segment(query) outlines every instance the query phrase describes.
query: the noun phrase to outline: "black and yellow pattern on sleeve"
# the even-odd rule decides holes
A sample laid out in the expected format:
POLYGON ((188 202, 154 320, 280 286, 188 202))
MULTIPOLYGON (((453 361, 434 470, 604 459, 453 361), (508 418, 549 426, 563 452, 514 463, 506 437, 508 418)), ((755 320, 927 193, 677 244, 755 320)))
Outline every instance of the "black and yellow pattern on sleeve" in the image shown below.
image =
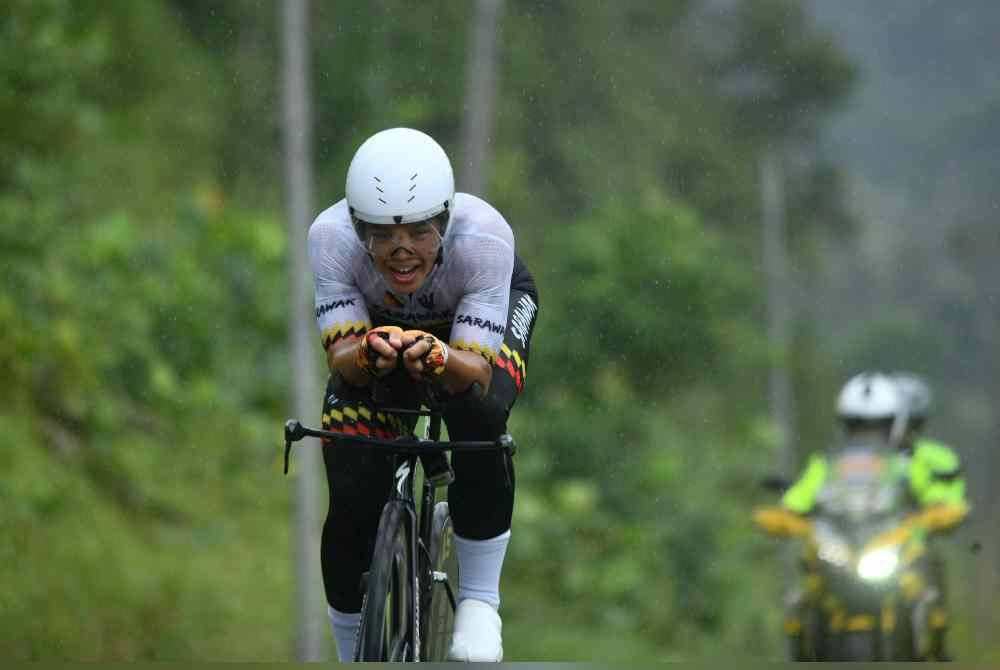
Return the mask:
POLYGON ((469 342, 462 340, 457 340, 449 343, 450 347, 455 349, 472 352, 483 356, 490 365, 493 365, 497 357, 496 353, 492 348, 473 342, 469 342))
POLYGON ((518 351, 510 349, 505 342, 501 347, 501 351, 496 360, 496 367, 502 369, 508 373, 514 381, 518 393, 522 392, 526 379, 526 363, 518 351))
POLYGON ((333 345, 342 339, 352 336, 361 336, 371 328, 371 323, 366 321, 355 321, 351 322, 344 322, 335 324, 323 330, 321 336, 323 348, 327 350, 333 345))

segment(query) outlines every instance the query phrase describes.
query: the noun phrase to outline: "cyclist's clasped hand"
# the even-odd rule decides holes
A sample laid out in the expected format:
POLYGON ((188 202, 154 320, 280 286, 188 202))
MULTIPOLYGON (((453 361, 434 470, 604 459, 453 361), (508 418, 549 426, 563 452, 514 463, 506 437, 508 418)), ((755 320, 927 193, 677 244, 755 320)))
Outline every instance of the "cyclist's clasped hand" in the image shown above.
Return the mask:
POLYGON ((367 332, 358 347, 355 361, 358 367, 373 376, 381 376, 395 369, 397 365, 398 353, 403 346, 403 339, 404 331, 396 326, 379 326, 367 332))
POLYGON ((380 326, 369 331, 362 340, 357 350, 356 361, 357 366, 372 376, 382 376, 395 369, 401 355, 403 366, 414 379, 431 378, 444 372, 449 353, 447 345, 432 334, 419 330, 404 330, 395 326, 380 326))
POLYGON ((405 367, 414 379, 431 378, 444 372, 449 354, 448 346, 438 338, 431 334, 420 330, 407 330, 402 333, 403 361, 405 367))

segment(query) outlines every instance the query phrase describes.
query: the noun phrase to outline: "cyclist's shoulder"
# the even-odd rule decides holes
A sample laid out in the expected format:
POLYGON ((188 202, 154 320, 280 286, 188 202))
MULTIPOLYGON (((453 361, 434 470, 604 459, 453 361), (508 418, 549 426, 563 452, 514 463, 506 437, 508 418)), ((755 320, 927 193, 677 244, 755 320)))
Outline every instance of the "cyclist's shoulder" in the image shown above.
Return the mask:
POLYGON ((314 259, 325 258, 340 264, 350 265, 352 260, 366 259, 365 250, 358 239, 351 220, 346 202, 343 198, 318 214, 310 226, 308 232, 308 247, 310 255, 314 259))
POLYGON ((457 192, 447 235, 452 243, 464 247, 468 245, 485 244, 492 240, 509 247, 512 254, 514 247, 514 236, 511 227, 503 215, 488 202, 476 196, 467 193, 457 192))
POLYGON ((352 228, 351 221, 346 199, 341 199, 320 212, 315 218, 310 226, 310 231, 314 228, 352 228))
POLYGON ((311 250, 316 251, 322 250, 329 251, 336 247, 344 247, 351 248, 355 245, 343 245, 343 239, 356 237, 347 206, 346 199, 342 199, 319 213, 315 218, 309 228, 308 235, 308 242, 311 250))

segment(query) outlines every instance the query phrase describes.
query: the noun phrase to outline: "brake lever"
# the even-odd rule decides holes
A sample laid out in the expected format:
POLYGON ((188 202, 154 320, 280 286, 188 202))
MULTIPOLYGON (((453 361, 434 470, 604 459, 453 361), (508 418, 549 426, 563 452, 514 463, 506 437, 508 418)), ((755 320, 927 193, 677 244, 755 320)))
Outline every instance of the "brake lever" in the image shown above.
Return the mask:
POLYGON ((287 477, 289 466, 289 462, 292 442, 286 435, 284 454, 284 465, 283 474, 287 477))
POLYGON ((503 459, 505 479, 508 490, 512 488, 512 458, 517 449, 517 445, 513 438, 510 434, 505 433, 499 436, 496 441, 497 446, 503 450, 501 457, 503 459))
POLYGON ((288 474, 290 454, 292 443, 301 439, 305 434, 303 427, 299 421, 295 420, 288 420, 284 427, 285 444, 284 455, 284 476, 288 474))

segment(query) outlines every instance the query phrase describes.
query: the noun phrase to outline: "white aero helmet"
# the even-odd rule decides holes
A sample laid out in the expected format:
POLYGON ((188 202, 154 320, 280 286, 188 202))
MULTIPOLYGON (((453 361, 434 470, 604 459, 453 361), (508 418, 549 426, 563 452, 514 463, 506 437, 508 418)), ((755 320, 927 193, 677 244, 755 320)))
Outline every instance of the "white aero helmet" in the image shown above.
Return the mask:
POLYGON ((346 179, 346 199, 352 217, 363 222, 386 225, 412 223, 430 218, 449 210, 454 200, 455 187, 452 166, 444 150, 434 139, 422 132, 407 128, 392 128, 377 133, 364 142, 356 152, 349 166, 346 179))
POLYGON ((885 374, 874 372, 863 372, 848 380, 840 392, 837 402, 837 413, 840 418, 847 420, 851 419, 876 421, 895 418, 902 408, 904 400, 893 378, 885 374))
POLYGON ((905 403, 906 403, 909 416, 915 419, 926 419, 930 411, 932 400, 932 394, 928 385, 921 377, 912 373, 904 372, 895 372, 893 377, 905 403))

